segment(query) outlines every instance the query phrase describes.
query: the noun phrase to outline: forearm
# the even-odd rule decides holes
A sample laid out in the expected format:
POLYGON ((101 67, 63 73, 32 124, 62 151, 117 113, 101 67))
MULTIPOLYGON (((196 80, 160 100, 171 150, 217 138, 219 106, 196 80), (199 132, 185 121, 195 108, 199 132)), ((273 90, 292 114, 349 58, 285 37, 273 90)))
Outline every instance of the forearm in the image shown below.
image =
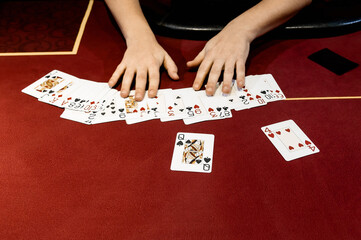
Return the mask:
POLYGON ((295 15, 300 10, 312 2, 312 0, 263 0, 252 8, 242 14, 230 22, 228 25, 236 25, 240 33, 246 34, 250 41, 252 41, 256 38, 262 35, 284 23, 295 15))
POLYGON ((156 41, 153 33, 149 26, 149 25, 143 14, 138 0, 105 0, 105 1, 113 15, 126 41, 128 46, 134 42, 139 41, 156 41))

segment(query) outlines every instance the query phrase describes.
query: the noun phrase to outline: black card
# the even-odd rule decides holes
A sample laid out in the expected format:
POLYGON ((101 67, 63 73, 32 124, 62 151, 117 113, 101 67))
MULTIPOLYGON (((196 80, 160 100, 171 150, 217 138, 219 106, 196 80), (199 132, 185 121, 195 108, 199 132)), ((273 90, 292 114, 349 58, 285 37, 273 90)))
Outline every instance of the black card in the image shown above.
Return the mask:
POLYGON ((322 66, 338 75, 341 75, 357 67, 359 65, 358 64, 349 60, 330 50, 326 48, 325 48, 310 55, 308 58, 322 66))

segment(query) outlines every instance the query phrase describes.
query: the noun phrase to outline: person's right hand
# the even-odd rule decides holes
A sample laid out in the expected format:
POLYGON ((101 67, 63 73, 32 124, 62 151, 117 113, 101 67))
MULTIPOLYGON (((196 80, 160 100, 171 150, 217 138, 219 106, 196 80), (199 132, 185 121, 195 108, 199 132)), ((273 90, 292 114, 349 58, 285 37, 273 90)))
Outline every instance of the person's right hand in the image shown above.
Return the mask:
POLYGON ((178 70, 176 65, 172 59, 164 49, 160 46, 156 40, 137 40, 130 43, 127 42, 127 49, 124 54, 123 58, 110 79, 108 83, 110 87, 113 87, 123 75, 121 87, 121 96, 125 98, 129 95, 131 85, 135 76, 135 99, 140 102, 144 97, 147 81, 149 81, 148 96, 151 98, 156 96, 159 85, 160 77, 160 68, 163 64, 172 80, 176 80, 180 79, 177 73, 178 70))

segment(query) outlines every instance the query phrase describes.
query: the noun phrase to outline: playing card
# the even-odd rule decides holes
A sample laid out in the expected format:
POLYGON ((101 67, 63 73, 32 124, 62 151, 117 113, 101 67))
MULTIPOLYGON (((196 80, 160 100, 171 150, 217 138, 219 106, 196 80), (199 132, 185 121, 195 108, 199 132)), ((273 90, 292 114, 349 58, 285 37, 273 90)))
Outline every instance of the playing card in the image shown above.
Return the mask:
POLYGON ((69 82, 63 87, 53 93, 47 94, 38 99, 39 101, 62 108, 70 102, 72 101, 72 93, 74 92, 83 85, 83 83, 87 81, 82 79, 74 78, 76 79, 73 79, 69 82))
MULTIPOLYGON (((231 118, 232 116, 231 110, 229 106, 229 102, 227 98, 223 96, 207 96, 205 90, 202 90, 197 92, 198 95, 202 102, 202 103, 206 110, 207 114, 204 115, 199 117, 190 119, 191 123, 197 122, 209 120, 216 120, 228 118, 231 118)), ((190 123, 189 121, 188 124, 190 123)))
POLYGON ((126 115, 125 114, 124 104, 121 104, 121 99, 119 91, 115 89, 111 89, 102 100, 102 104, 99 109, 94 120, 93 119, 92 124, 96 124, 101 123, 110 122, 114 121, 125 120, 126 115))
POLYGON ((264 74, 262 75, 251 75, 246 77, 245 86, 251 93, 252 94, 257 97, 259 95, 263 97, 267 102, 272 102, 286 99, 285 95, 284 94, 271 74, 264 74))
POLYGON ((83 84, 72 93, 72 100, 67 103, 64 107, 68 109, 80 111, 98 111, 98 109, 100 105, 100 100, 109 92, 111 88, 109 87, 107 83, 102 83, 90 81, 84 81, 83 84))
POLYGON ((96 117, 97 116, 97 112, 89 112, 79 111, 68 109, 65 108, 63 112, 60 116, 61 118, 70 120, 85 124, 90 125, 91 125, 93 121, 96 117))
POLYGON ((268 138, 277 149, 287 162, 304 156, 305 156, 319 152, 319 150, 314 144, 304 133, 296 124, 292 119, 285 121, 266 126, 261 128, 262 130, 268 138))
POLYGON ((236 93, 237 87, 234 79, 233 81, 232 81, 231 92, 228 94, 224 94, 222 91, 223 85, 223 81, 221 84, 217 83, 216 90, 214 94, 214 97, 218 97, 227 100, 225 105, 231 109, 235 109, 235 107, 239 105, 241 100, 239 98, 236 93))
MULTIPOLYGON (((170 89, 160 89, 159 91, 158 89, 157 95, 153 98, 147 98, 147 104, 149 108, 149 113, 151 118, 154 119, 158 119, 166 114, 165 105, 165 96, 167 93, 168 92, 173 91, 170 89)), ((148 93, 149 92, 145 93, 148 94, 148 93)))
POLYGON ((173 154, 171 165, 171 170, 176 171, 181 171, 198 172, 209 173, 212 171, 213 155, 214 135, 210 134, 189 133, 179 132, 176 138, 173 154))
POLYGON ((308 58, 316 63, 333 72, 338 75, 341 75, 359 66, 359 64, 355 63, 344 57, 334 52, 327 48, 318 51, 310 55, 308 58))
POLYGON ((136 101, 134 95, 135 97, 135 92, 136 91, 132 90, 127 98, 124 99, 124 103, 126 111, 126 119, 125 119, 127 124, 131 124, 138 123, 154 119, 154 114, 151 114, 151 110, 148 104, 149 99, 148 97, 148 93, 146 92, 144 97, 142 101, 136 101))
POLYGON ((178 89, 177 91, 182 97, 183 102, 187 116, 187 117, 183 119, 184 123, 187 124, 191 124, 197 122, 196 118, 199 118, 200 121, 203 121, 204 115, 206 115, 206 111, 203 105, 201 100, 198 96, 197 92, 191 88, 186 88, 182 89, 178 89))
POLYGON ((239 101, 236 102, 234 106, 234 108, 237 112, 238 111, 246 109, 249 109, 254 107, 263 106, 267 104, 267 101, 259 94, 253 95, 250 91, 250 90, 245 87, 238 89, 236 85, 234 85, 234 91, 235 91, 239 101))
POLYGON ((78 78, 73 76, 57 70, 52 71, 36 81, 22 90, 22 92, 37 98, 40 98, 45 95, 54 93, 55 92, 62 88, 67 84, 73 80, 78 78))
POLYGON ((187 115, 184 104, 183 103, 182 96, 179 91, 175 90, 165 91, 164 96, 165 104, 164 108, 164 112, 165 113, 161 114, 160 120, 163 122, 177 120, 182 119, 187 117, 187 115))

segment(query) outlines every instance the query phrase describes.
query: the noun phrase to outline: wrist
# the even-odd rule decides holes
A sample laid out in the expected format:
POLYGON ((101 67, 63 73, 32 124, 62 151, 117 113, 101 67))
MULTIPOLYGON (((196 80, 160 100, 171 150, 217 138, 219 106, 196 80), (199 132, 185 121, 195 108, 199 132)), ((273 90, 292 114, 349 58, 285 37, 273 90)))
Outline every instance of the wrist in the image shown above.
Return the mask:
POLYGON ((238 37, 246 40, 247 42, 251 43, 254 39, 258 37, 258 33, 257 29, 252 27, 251 25, 242 23, 242 22, 237 19, 236 19, 232 21, 224 28, 232 32, 232 34, 238 37))
POLYGON ((136 46, 138 47, 145 43, 149 44, 150 43, 157 42, 156 38, 155 38, 154 34, 150 33, 145 34, 144 32, 142 33, 130 35, 126 37, 125 38, 126 43, 127 47, 136 46))

